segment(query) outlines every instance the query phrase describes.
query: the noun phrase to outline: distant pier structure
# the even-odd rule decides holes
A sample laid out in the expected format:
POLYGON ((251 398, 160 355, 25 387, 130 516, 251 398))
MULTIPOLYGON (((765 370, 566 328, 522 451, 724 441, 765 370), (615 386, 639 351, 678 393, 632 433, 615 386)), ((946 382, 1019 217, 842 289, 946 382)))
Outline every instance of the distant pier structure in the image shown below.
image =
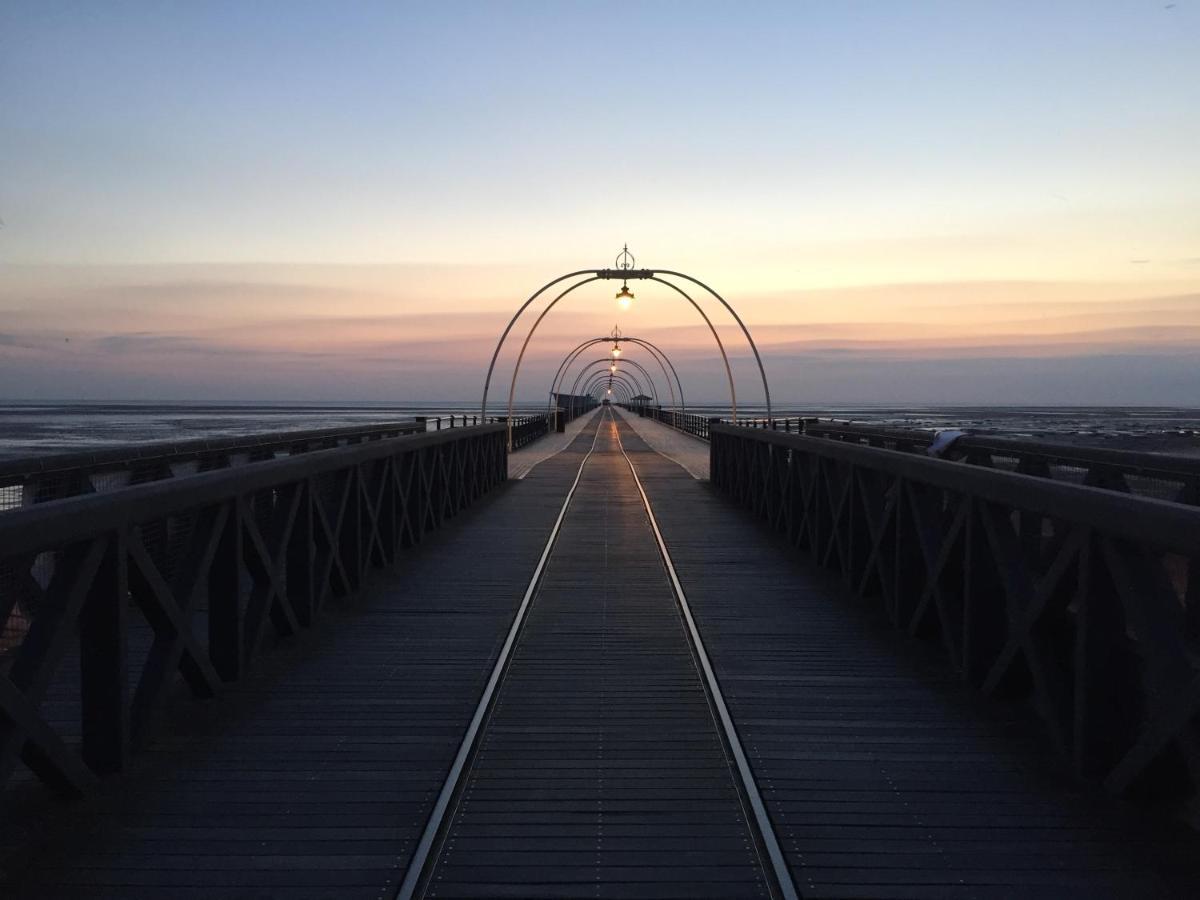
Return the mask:
POLYGON ((646 374, 614 363, 548 394, 545 412, 472 416, 11 463, 0 469, 0 893, 11 898, 806 897, 1200 897, 1200 574, 1200 466, 1192 459, 988 437, 846 426, 809 419, 705 417, 632 386, 659 369, 646 349, 646 374))

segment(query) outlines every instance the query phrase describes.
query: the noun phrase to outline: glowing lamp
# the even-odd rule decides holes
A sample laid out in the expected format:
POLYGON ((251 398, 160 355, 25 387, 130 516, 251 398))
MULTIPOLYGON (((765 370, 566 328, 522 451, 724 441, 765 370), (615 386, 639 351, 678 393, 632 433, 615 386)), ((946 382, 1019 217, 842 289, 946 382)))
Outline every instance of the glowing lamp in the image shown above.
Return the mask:
POLYGON ((610 365, 610 373, 616 373, 616 367, 615 362, 610 365))
POLYGON ((622 352, 619 343, 614 342, 613 346, 611 350, 611 354, 614 359, 618 358, 622 352))
POLYGON ((619 292, 614 296, 621 310, 628 310, 634 299, 634 294, 628 289, 627 285, 623 285, 619 292))

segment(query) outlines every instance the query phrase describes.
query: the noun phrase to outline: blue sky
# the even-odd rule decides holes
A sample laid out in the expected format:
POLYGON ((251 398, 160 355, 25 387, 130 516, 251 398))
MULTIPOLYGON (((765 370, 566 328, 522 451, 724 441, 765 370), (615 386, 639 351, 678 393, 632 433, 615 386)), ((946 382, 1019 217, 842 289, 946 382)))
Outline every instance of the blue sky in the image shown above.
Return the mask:
MULTIPOLYGON (((696 271, 733 298, 779 363, 776 393, 810 401, 1003 402, 977 349, 989 335, 988 361, 1053 360, 1063 395, 1102 397, 1136 363, 1143 402, 1186 402, 1200 385, 1178 375, 1198 358, 1200 273, 1200 3, 1089 2, 700 4, 5 3, 0 15, 0 396, 126 393, 160 365, 165 345, 189 359, 156 387, 177 396, 257 398, 264 389, 376 398, 398 383, 470 396, 481 379, 489 338, 532 287, 568 268, 606 264, 625 240, 646 264, 696 271), (835 349, 878 375, 833 383, 796 374, 835 349), (914 375, 911 396, 897 397, 896 373, 935 362, 972 395, 954 397, 914 375), (286 354, 314 349, 324 334, 322 378, 295 379, 286 354), (416 331, 454 346, 452 374, 412 343, 416 331), (252 336, 268 332, 293 334, 292 344, 252 336), (916 328, 886 342, 889 323, 916 328), (951 290, 934 317, 918 312, 951 290), (356 364, 366 353, 379 361, 374 371, 356 364)), ((536 354, 552 372, 562 342, 594 323, 565 312, 536 354)), ((638 327, 666 334, 691 321, 654 299, 638 306, 638 327)), ((675 334, 702 386, 715 360, 701 339, 675 334)), ((540 391, 536 366, 523 390, 540 391)))

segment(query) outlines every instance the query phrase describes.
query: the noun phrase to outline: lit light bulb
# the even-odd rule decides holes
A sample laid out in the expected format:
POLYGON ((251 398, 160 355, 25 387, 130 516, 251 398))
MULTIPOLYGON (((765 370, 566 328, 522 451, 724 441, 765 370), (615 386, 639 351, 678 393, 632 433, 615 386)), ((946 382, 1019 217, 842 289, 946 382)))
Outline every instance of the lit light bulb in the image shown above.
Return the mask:
POLYGON ((610 365, 610 373, 614 373, 615 374, 617 370, 616 367, 615 362, 610 365))
POLYGON ((611 352, 612 357, 615 359, 619 357, 622 351, 618 343, 614 343, 611 352))
POLYGON ((615 296, 619 306, 623 310, 628 310, 635 298, 633 293, 628 289, 627 285, 623 285, 619 292, 615 296))
POLYGON ((610 388, 608 389, 607 390, 607 394, 612 394, 612 389, 610 388))

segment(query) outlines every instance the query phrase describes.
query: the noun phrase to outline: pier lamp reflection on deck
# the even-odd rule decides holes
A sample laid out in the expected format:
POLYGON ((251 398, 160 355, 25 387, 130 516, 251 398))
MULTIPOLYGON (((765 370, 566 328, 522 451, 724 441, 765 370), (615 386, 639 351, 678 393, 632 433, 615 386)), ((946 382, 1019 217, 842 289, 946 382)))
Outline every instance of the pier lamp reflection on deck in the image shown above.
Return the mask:
POLYGON ((635 298, 634 294, 630 290, 625 283, 615 297, 621 310, 628 310, 635 298))

